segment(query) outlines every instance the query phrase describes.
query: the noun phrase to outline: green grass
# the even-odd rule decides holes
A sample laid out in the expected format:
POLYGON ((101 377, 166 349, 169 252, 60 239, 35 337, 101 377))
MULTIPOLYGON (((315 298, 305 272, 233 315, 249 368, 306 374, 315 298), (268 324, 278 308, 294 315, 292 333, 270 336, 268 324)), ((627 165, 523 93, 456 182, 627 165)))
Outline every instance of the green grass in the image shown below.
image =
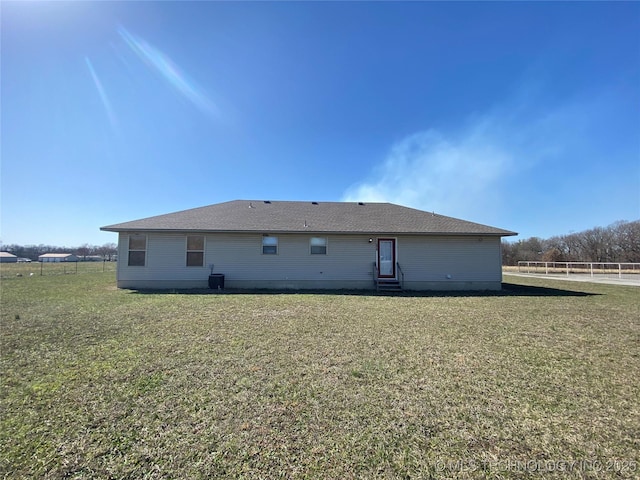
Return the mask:
POLYGON ((640 292, 639 288, 505 277, 508 289, 500 294, 479 295, 273 294, 188 292, 147 294, 115 289, 113 274, 88 273, 81 275, 14 277, 2 280, 2 311, 0 421, 0 477, 17 478, 434 478, 636 478, 640 469, 640 292))

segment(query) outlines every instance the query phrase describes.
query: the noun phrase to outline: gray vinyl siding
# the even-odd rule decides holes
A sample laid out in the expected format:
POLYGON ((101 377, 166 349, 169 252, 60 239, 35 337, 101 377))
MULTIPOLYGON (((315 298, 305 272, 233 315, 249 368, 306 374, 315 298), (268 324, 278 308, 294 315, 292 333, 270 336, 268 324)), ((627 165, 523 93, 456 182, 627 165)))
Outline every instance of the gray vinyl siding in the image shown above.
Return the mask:
POLYGON ((405 275, 405 282, 417 281, 436 282, 500 282, 502 278, 501 264, 500 237, 467 236, 463 237, 453 236, 436 236, 432 237, 404 237, 398 240, 398 261, 405 275))
MULTIPOLYGON (((262 255, 262 234, 249 233, 205 234, 205 258, 203 267, 186 267, 186 233, 147 233, 146 263, 144 267, 128 267, 128 233, 120 233, 119 242, 118 285, 125 288, 202 288, 206 287, 211 263, 214 273, 224 273, 227 288, 251 288, 255 286, 279 288, 373 288, 373 264, 376 258, 376 235, 367 235, 271 234, 278 237, 278 255, 262 255), (327 237, 327 255, 314 255, 310 254, 310 239, 314 236, 327 237)), ((486 236, 397 236, 397 260, 404 273, 405 286, 409 289, 472 289, 499 288, 501 277, 500 237, 486 236)), ((383 234, 383 238, 394 238, 383 234)))
POLYGON ((213 263, 215 272, 224 273, 231 282, 236 279, 247 280, 265 280, 284 281, 311 280, 372 280, 371 267, 375 254, 374 247, 368 243, 368 239, 360 236, 326 236, 328 242, 326 255, 311 255, 310 250, 310 238, 315 235, 300 235, 294 234, 270 235, 278 237, 278 253, 274 255, 262 255, 262 236, 247 234, 223 234, 207 237, 207 263, 213 263))
POLYGON ((147 234, 146 263, 144 267, 128 267, 128 235, 122 232, 119 243, 118 281, 202 281, 206 287, 211 263, 215 273, 223 273, 230 285, 236 280, 249 281, 253 280, 270 281, 361 281, 372 282, 372 264, 375 258, 375 246, 367 241, 369 237, 351 235, 327 236, 327 255, 311 255, 310 250, 310 237, 319 235, 298 235, 294 234, 272 235, 278 237, 278 255, 262 255, 262 234, 223 234, 205 235, 205 267, 186 267, 186 234, 147 234))

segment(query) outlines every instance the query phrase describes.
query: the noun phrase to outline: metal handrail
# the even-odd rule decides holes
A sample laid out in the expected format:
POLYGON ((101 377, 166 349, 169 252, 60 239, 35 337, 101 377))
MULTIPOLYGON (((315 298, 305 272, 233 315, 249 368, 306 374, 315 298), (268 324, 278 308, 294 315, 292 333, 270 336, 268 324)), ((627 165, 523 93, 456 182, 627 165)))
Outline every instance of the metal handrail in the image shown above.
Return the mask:
POLYGON ((404 289, 404 273, 399 263, 397 262, 396 261, 397 268, 401 275, 401 288, 404 289))
POLYGON ((378 277, 379 277, 377 269, 377 263, 375 262, 373 262, 373 268, 372 272, 374 285, 376 288, 377 290, 378 286, 378 277))

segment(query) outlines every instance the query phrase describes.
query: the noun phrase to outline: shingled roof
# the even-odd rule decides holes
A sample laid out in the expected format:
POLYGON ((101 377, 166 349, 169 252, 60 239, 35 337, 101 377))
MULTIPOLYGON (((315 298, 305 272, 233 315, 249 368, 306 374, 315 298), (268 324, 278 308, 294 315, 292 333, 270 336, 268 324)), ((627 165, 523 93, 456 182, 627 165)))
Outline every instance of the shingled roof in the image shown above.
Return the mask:
POLYGON ((249 232, 272 233, 355 233, 378 234, 431 234, 511 236, 517 233, 509 231, 389 203, 272 201, 254 200, 237 200, 101 227, 102 231, 125 232, 129 231, 196 232, 249 232))

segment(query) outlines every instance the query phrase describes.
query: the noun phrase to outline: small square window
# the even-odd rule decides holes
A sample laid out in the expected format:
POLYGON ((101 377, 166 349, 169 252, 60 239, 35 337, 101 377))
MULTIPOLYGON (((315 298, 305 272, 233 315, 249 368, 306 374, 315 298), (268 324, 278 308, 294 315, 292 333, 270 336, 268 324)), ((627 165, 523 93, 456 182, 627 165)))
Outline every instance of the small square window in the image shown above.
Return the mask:
POLYGON ((186 267, 200 267, 204 266, 204 260, 205 240, 203 235, 191 235, 187 237, 186 267))
POLYGON ((128 243, 128 266, 145 266, 146 262, 146 246, 147 240, 146 235, 137 234, 133 234, 129 236, 128 243))
POLYGON ((262 238, 262 254, 278 254, 278 237, 264 236, 262 238))
POLYGON ((327 237, 312 237, 310 240, 310 254, 327 255, 327 237))

